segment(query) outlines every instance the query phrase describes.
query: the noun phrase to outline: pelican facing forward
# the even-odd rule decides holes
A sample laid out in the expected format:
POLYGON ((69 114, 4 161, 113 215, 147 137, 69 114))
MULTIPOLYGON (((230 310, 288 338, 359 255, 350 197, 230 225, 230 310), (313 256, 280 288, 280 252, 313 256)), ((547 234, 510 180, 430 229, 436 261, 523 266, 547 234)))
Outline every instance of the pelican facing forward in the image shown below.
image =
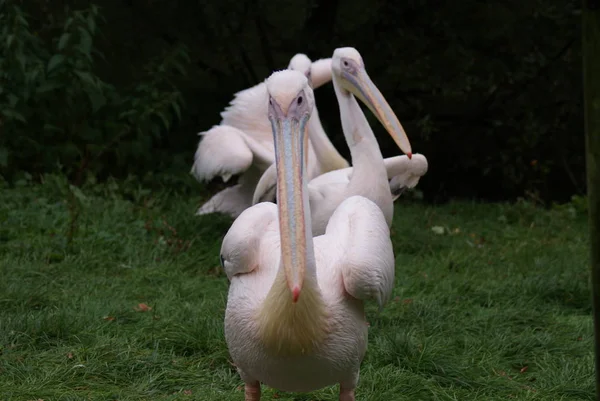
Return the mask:
POLYGON ((305 76, 297 71, 284 70, 271 74, 266 83, 269 96, 268 114, 274 137, 277 180, 277 205, 269 202, 260 203, 247 209, 235 220, 222 242, 221 261, 230 283, 225 319, 225 335, 230 354, 245 385, 245 401, 260 401, 260 383, 285 391, 305 392, 340 383, 340 401, 353 401, 361 363, 367 347, 368 327, 366 323, 363 301, 374 298, 381 308, 390 298, 394 282, 394 255, 387 222, 380 208, 373 202, 361 196, 353 196, 341 202, 331 217, 324 235, 313 238, 307 184, 307 124, 314 106, 314 95, 305 76))

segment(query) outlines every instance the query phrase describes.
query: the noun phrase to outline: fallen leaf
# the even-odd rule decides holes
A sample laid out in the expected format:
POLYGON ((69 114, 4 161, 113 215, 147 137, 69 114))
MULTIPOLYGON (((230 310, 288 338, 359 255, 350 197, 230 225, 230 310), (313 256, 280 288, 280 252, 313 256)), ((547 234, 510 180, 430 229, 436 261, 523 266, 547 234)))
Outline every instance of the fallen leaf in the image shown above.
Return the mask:
POLYGON ((151 309, 153 308, 149 306, 145 303, 139 303, 137 307, 134 307, 134 311, 135 310, 139 312, 145 312, 153 310, 151 309))
POLYGON ((105 316, 104 315, 103 320, 108 321, 114 321, 116 318, 112 316, 105 316))
POLYGON ((67 354, 67 358, 69 359, 73 359, 73 357, 74 357, 72 352, 68 352, 67 354))
POLYGON ((411 304, 413 301, 413 299, 408 298, 406 299, 405 299, 402 301, 404 305, 411 304))
POLYGON ((444 227, 440 226, 434 226, 430 228, 435 234, 439 235, 443 235, 445 231, 444 227))
POLYGON ((192 391, 190 390, 185 390, 182 392, 186 395, 192 395, 192 391))
POLYGON ((520 373, 523 373, 527 371, 528 370, 528 366, 525 366, 520 369, 520 373))

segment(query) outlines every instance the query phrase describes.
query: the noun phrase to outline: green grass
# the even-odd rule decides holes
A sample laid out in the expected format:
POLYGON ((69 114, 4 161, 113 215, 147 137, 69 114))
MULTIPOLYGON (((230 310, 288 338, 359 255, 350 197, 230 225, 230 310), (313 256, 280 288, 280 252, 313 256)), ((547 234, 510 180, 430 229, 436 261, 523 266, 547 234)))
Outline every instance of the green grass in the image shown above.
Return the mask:
MULTIPOLYGON (((193 217, 200 195, 178 195, 160 190, 149 192, 135 187, 124 193, 117 185, 88 187, 78 196, 82 208, 72 246, 66 244, 69 214, 64 192, 54 179, 43 185, 0 190, 0 400, 243 400, 242 383, 229 360, 222 326, 228 284, 219 267, 219 244, 232 221, 225 216, 193 217), (141 303, 151 306, 151 311, 136 310, 141 303)), ((586 216, 561 210, 541 210, 525 202, 514 205, 455 202, 442 206, 426 206, 403 199, 397 203, 393 232, 397 267, 395 297, 379 316, 369 304, 370 337, 357 394, 357 400, 594 400, 591 309, 588 281, 586 216), (444 227, 443 234, 435 234, 434 226, 444 227)), ((337 386, 307 394, 290 394, 263 387, 263 400, 337 400, 337 386)))

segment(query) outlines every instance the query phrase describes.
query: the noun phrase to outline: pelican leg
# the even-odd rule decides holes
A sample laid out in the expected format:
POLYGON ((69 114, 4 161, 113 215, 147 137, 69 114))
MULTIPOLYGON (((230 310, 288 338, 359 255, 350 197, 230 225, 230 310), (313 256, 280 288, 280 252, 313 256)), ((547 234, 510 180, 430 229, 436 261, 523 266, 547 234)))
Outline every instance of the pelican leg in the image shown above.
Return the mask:
MULTIPOLYGON (((245 383, 245 401, 260 401, 261 395, 261 393, 260 382, 256 381, 255 382, 249 383, 245 383)), ((351 399, 354 400, 354 398, 351 399)))
POLYGON ((339 401, 355 401, 355 390, 354 386, 350 387, 345 386, 341 384, 340 385, 340 390, 339 401))

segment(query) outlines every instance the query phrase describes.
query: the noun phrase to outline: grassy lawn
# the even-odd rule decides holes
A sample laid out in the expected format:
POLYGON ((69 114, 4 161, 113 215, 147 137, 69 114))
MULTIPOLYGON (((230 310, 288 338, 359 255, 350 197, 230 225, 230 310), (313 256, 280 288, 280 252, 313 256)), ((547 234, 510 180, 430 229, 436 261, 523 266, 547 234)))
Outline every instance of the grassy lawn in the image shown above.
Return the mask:
MULTIPOLYGON (((75 199, 82 205, 72 245, 68 247, 69 211, 63 189, 54 178, 44 184, 0 191, 0 400, 243 400, 242 383, 229 360, 222 327, 228 283, 219 266, 219 247, 232 220, 217 216, 193 217, 201 196, 139 189, 136 184, 89 186, 75 199)), ((405 400, 594 400, 591 307, 589 300, 586 215, 575 210, 541 210, 525 202, 514 205, 459 202, 434 207, 403 199, 396 206, 393 234, 397 265, 395 297, 379 316, 369 304, 370 335, 368 353, 363 361, 357 399, 362 401, 405 400)), ((337 386, 307 394, 287 394, 263 387, 263 400, 337 400, 337 386)))

